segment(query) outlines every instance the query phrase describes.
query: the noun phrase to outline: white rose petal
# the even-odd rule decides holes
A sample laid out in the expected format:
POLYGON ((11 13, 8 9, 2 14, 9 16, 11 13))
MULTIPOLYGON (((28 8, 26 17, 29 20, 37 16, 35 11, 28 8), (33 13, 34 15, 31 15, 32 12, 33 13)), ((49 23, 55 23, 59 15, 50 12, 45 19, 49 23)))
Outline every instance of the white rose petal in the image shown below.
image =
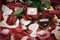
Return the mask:
POLYGON ((15 25, 9 25, 5 22, 7 21, 5 20, 0 23, 0 26, 8 28, 14 28, 18 27, 19 23, 19 22, 18 18, 15 25))
POLYGON ((2 5, 3 16, 4 15, 6 16, 12 14, 13 10, 4 5, 2 5))
POLYGON ((14 34, 11 35, 11 40, 14 40, 14 34))
POLYGON ((36 32, 41 35, 44 35, 45 33, 45 31, 43 30, 36 32))
POLYGON ((29 21, 31 20, 27 21, 23 19, 21 19, 20 22, 26 26, 27 25, 31 23, 31 21, 29 21))
POLYGON ((7 34, 6 35, 10 32, 9 31, 8 29, 4 29, 0 32, 3 34, 7 34))
POLYGON ((57 19, 58 22, 60 22, 60 19, 57 19))
POLYGON ((28 28, 24 25, 22 25, 22 29, 25 30, 28 28))
POLYGON ((56 30, 60 29, 59 25, 58 27, 57 25, 55 29, 56 30))
POLYGON ((46 8, 44 8, 44 10, 49 10, 46 8))
POLYGON ((20 0, 18 1, 22 2, 24 1, 20 0))
POLYGON ((8 17, 9 16, 5 16, 3 15, 4 20, 6 21, 8 17))
POLYGON ((24 36, 21 40, 27 40, 28 38, 28 36, 24 36))
POLYGON ((34 24, 29 25, 28 29, 29 27, 29 30, 36 31, 38 29, 39 25, 36 23, 32 23, 34 24))
POLYGON ((36 37, 37 35, 36 36, 36 31, 34 31, 29 35, 32 37, 36 37))

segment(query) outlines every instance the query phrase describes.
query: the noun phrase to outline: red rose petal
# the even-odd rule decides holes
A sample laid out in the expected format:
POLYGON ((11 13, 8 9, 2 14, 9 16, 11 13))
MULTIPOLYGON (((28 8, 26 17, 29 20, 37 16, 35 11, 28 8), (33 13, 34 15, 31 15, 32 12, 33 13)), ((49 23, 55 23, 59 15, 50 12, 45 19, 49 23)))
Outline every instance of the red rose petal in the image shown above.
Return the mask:
POLYGON ((3 19, 3 16, 1 10, 0 13, 0 23, 3 19))
POLYGON ((15 15, 10 15, 7 20, 6 23, 9 25, 14 25, 16 23, 17 19, 17 18, 13 16, 15 15))

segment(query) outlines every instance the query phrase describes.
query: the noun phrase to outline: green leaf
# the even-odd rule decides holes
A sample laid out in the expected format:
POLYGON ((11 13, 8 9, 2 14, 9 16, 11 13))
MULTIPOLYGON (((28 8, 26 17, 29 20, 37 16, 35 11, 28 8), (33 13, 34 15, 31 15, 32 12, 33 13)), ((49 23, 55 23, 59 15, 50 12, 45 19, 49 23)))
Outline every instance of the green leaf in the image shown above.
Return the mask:
POLYGON ((49 8, 50 8, 50 2, 45 2, 44 5, 44 7, 49 8))
POLYGON ((33 7, 37 7, 39 12, 42 12, 44 9, 43 5, 38 2, 39 3, 34 2, 32 5, 33 7))
POLYGON ((19 14, 21 14, 24 10, 24 8, 19 8, 21 9, 16 10, 14 13, 15 16, 19 16, 19 14))
POLYGON ((41 0, 32 0, 30 1, 35 2, 38 3, 36 2, 41 2, 41 0))
POLYGON ((41 3, 41 0, 22 0, 23 2, 29 5, 33 5, 31 4, 35 2, 38 3, 38 2, 41 3))

